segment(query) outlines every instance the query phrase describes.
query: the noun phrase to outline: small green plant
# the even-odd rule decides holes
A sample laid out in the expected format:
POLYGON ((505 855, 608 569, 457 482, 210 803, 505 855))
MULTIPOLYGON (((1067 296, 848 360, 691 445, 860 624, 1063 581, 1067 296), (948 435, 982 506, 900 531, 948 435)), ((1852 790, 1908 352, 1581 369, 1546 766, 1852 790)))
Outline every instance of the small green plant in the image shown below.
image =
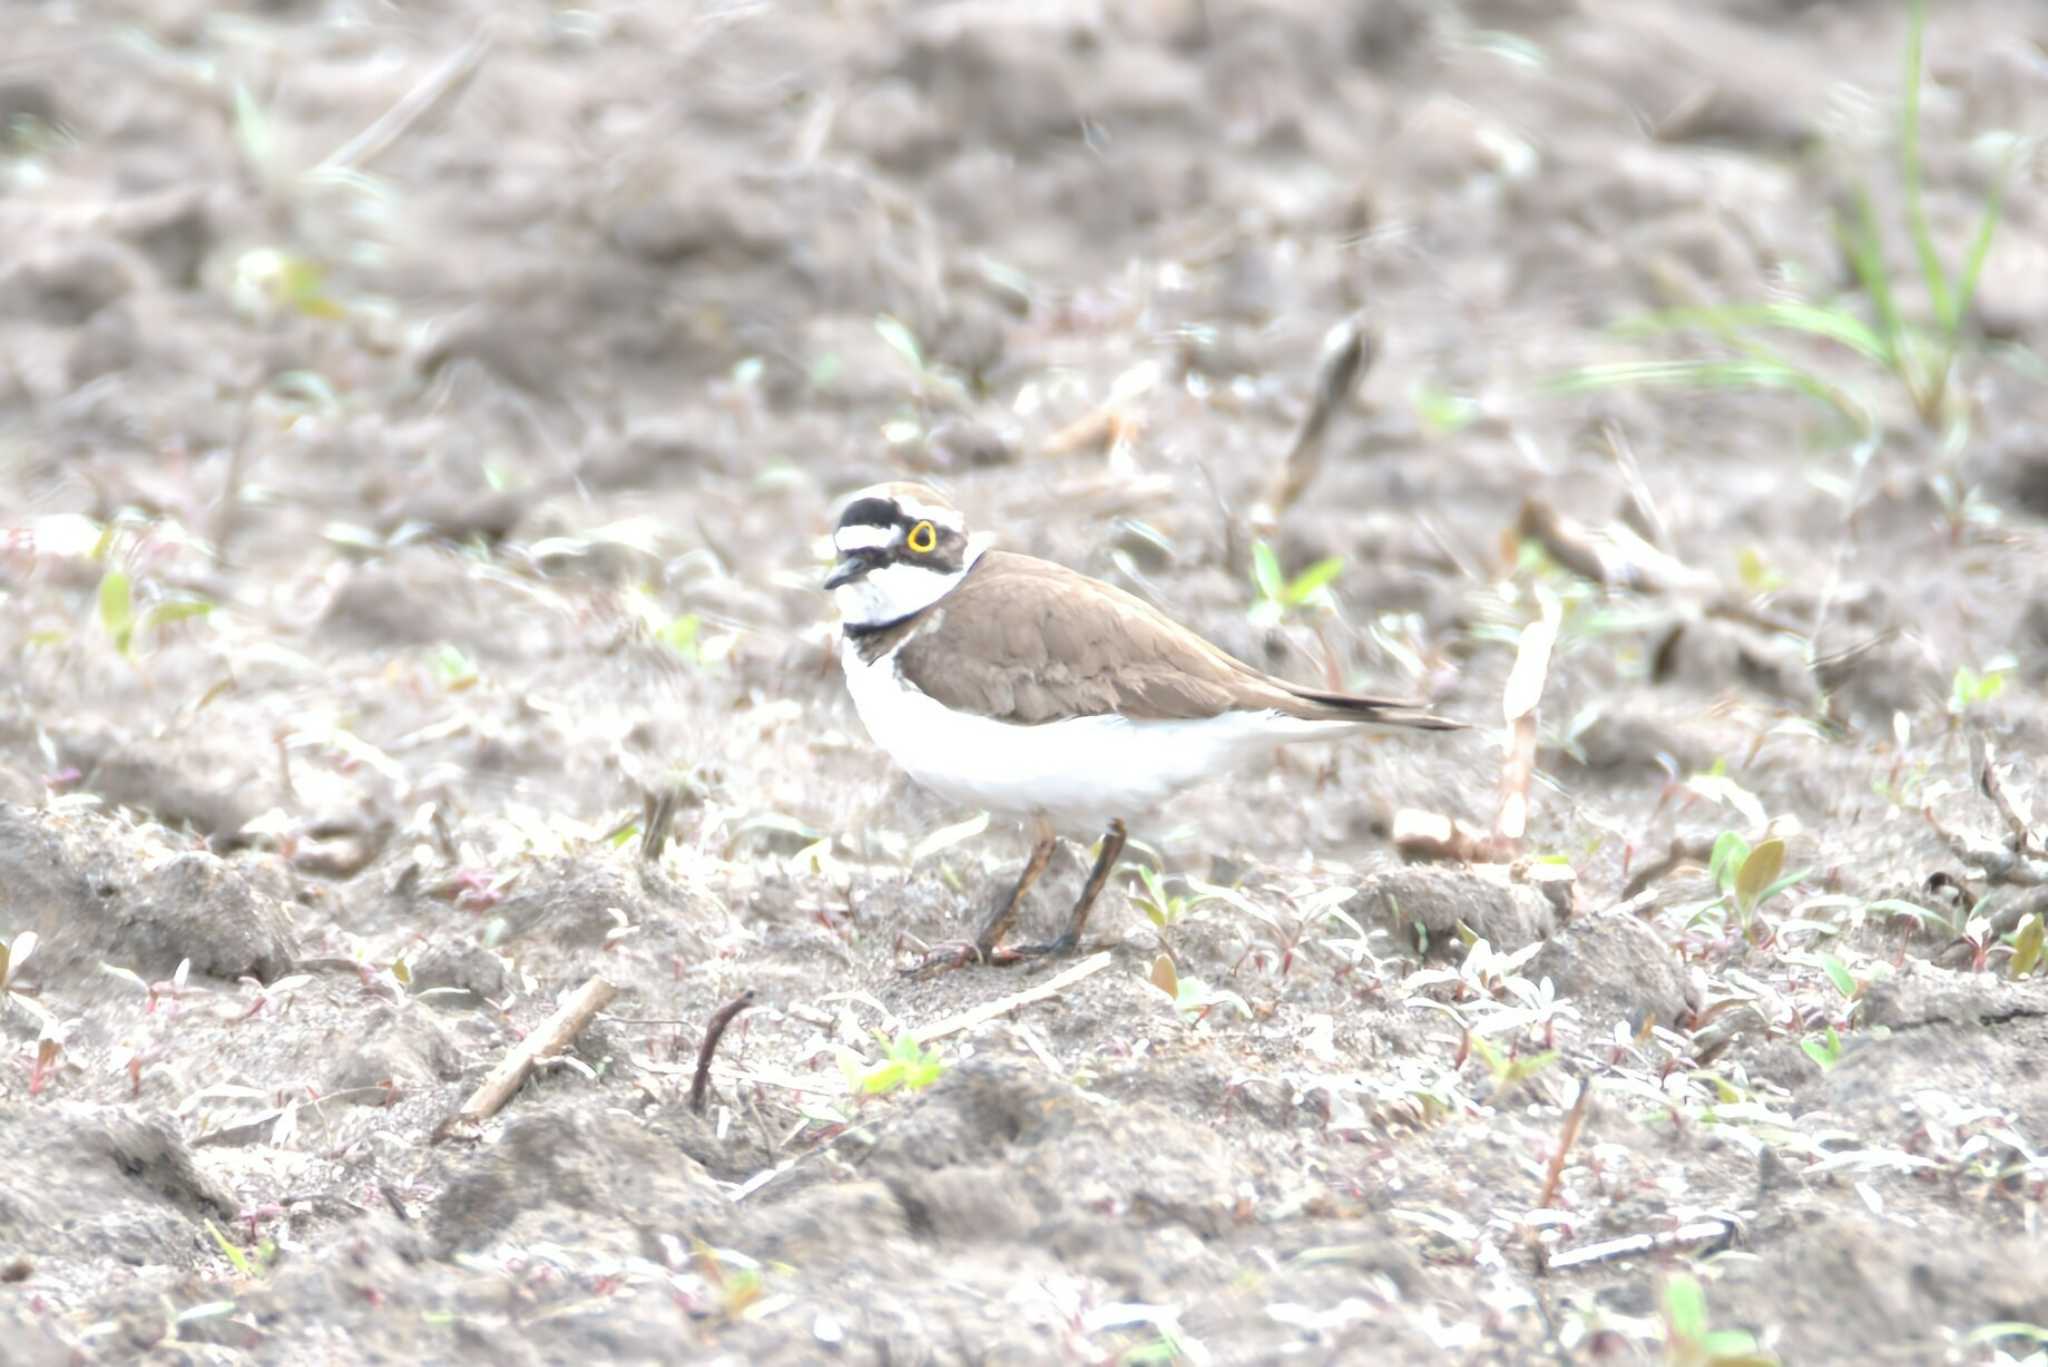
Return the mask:
POLYGON ((655 639, 685 661, 694 664, 700 662, 699 637, 702 619, 696 613, 684 613, 671 618, 653 631, 655 639))
POLYGON ((1801 1049, 1824 1071, 1830 1070, 1839 1060, 1842 1052, 1842 1043, 1838 1032, 1833 1025, 1828 1025, 1821 1034, 1807 1037, 1801 1041, 1801 1049))
POLYGON ((754 1259, 738 1252, 715 1248, 699 1238, 693 1238, 691 1262, 693 1268, 715 1297, 717 1307, 728 1320, 739 1320, 762 1299, 765 1290, 763 1266, 754 1259))
POLYGON ((1178 923, 1189 908, 1189 898, 1170 894, 1166 891, 1165 880, 1150 865, 1140 864, 1135 867, 1140 887, 1132 890, 1129 895, 1155 927, 1163 929, 1178 923))
POLYGON ((1928 300, 1931 318, 1909 321, 1899 304, 1908 282, 1894 280, 1885 260, 1885 234, 1867 189, 1856 192, 1851 212, 1837 222, 1837 238, 1856 284, 1850 296, 1819 301, 1789 299, 1683 307, 1636 320, 1623 330, 1638 335, 1674 334, 1703 336, 1717 343, 1722 355, 1587 366, 1558 377, 1554 386, 1569 392, 1622 386, 1667 385, 1704 389, 1774 388, 1801 393, 1842 417, 1865 442, 1877 435, 1878 419, 1861 395, 1830 380, 1817 365, 1780 348, 1780 341, 1818 342, 1847 351, 1876 366, 1902 388, 1917 418, 1928 430, 1959 428, 1953 376, 1964 341, 1964 325, 1999 224, 2014 163, 2010 157, 1988 191, 1972 237, 1954 263, 1944 261, 1928 224, 1924 203, 1920 113, 1925 25, 1925 0, 1909 0, 1908 38, 1898 144, 1905 235, 1911 243, 1919 285, 1928 300))
POLYGON ((260 1280, 267 1275, 278 1251, 275 1241, 267 1238, 253 1250, 246 1250, 232 1240, 209 1218, 204 1224, 213 1241, 234 1268, 237 1278, 245 1282, 260 1280))
POLYGON ((842 1057, 842 1068, 851 1087, 861 1095, 883 1095, 900 1089, 921 1090, 933 1084, 944 1072, 944 1061, 938 1053, 920 1044, 915 1037, 906 1032, 895 1037, 882 1060, 863 1066, 852 1057, 842 1057))
POLYGON ((1454 435, 1469 426, 1484 414, 1484 409, 1479 401, 1469 396, 1455 393, 1426 380, 1419 380, 1409 389, 1409 398, 1422 425, 1431 435, 1442 436, 1454 435))
POLYGON ((1696 1277, 1678 1272, 1664 1283, 1661 1308, 1665 1327, 1667 1359, 1674 1367, 1774 1367, 1779 1359, 1764 1351, 1749 1331, 1711 1328, 1704 1289, 1696 1277))
POLYGON ((460 648, 451 643, 444 643, 433 652, 431 663, 436 676, 444 687, 452 692, 465 690, 475 686, 480 679, 474 662, 460 648))
POLYGON ((1739 925, 1747 932, 1763 905, 1808 877, 1809 869, 1788 874, 1782 873, 1786 852, 1784 840, 1769 836, 1752 847, 1742 835, 1730 829, 1717 838, 1710 856, 1709 872, 1721 894, 1709 907, 1733 908, 1739 925))
POLYGON ((1218 900, 1229 900, 1228 890, 1216 888, 1190 879, 1180 879, 1189 889, 1185 894, 1168 891, 1169 880, 1148 864, 1135 863, 1130 866, 1134 871, 1139 885, 1130 890, 1129 896, 1155 927, 1163 930, 1174 926, 1202 904, 1218 900))
POLYGON ((1987 664, 1981 672, 1966 665, 1958 666, 1953 677, 1948 710, 1953 716, 1962 716, 1970 710, 1996 699, 2004 692, 2014 662, 2004 657, 1987 664))
POLYGON ((1307 606, 1327 606, 1330 602, 1328 586, 1342 571, 1345 563, 1342 557, 1327 557, 1312 564, 1290 579, 1282 571, 1277 555, 1269 543, 1260 539, 1252 546, 1252 575, 1256 598, 1250 610, 1251 621, 1262 626, 1276 625, 1293 612, 1307 606))
POLYGON ((1470 1031, 1465 1038, 1470 1054, 1479 1059, 1490 1075, 1497 1095, 1502 1094, 1541 1074, 1557 1063, 1559 1051, 1547 1049, 1533 1054, 1512 1056, 1475 1031, 1470 1031))
POLYGON ((1147 980, 1173 1002, 1190 1026, 1201 1026, 1218 1006, 1233 1007, 1243 1019, 1251 1019, 1251 1008, 1238 993, 1212 987, 1201 979, 1180 977, 1170 956, 1163 954, 1156 957, 1147 980))
POLYGON ((134 655, 137 636, 145 632, 154 633, 173 623, 205 615, 212 610, 213 605, 203 599, 173 598, 157 602, 138 615, 135 602, 135 585, 128 571, 112 566, 102 576, 96 595, 96 610, 101 625, 119 653, 126 658, 134 655))

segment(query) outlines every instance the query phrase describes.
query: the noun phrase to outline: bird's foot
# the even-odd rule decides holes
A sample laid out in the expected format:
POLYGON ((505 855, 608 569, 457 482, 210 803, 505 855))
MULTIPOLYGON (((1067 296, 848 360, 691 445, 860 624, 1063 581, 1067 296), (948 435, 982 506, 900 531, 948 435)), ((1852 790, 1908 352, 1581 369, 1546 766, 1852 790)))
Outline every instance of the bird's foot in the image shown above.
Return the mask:
POLYGON ((1049 942, 1035 945, 1007 947, 1002 951, 1014 959, 1063 957, 1070 957, 1080 952, 1083 947, 1077 935, 1069 931, 1049 942))
POLYGON ((986 945, 969 941, 953 941, 927 946, 923 958, 917 963, 902 970, 902 976, 915 978, 928 977, 962 968, 972 963, 994 966, 1005 966, 1015 963, 1025 951, 1002 945, 986 945))

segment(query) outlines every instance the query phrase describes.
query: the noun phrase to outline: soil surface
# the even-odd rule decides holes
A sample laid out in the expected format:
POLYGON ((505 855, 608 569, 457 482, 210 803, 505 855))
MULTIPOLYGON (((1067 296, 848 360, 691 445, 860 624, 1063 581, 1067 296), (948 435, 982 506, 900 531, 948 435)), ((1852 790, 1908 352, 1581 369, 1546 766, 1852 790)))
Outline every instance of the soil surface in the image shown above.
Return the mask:
MULTIPOLYGON (((1584 367, 1734 354, 1757 315, 1683 335, 1621 326, 1661 311, 1726 304, 1836 305, 1873 324, 1838 232, 1868 202, 1900 313, 1931 320, 1901 169, 1907 7, 1869 3, 1591 1, 526 6, 110 0, 9 6, 0 98, 0 921, 14 956, 0 1017, 0 1356, 11 1362, 871 1362, 2012 1361, 2048 1333, 2048 993, 2040 974, 2048 660, 2048 17, 2024 0, 1936 4, 1919 101, 1926 237, 1953 264, 2004 177, 2005 203, 1945 392, 1919 412, 1883 362, 1822 339, 1771 334, 1813 383, 1772 388, 1765 366, 1700 387, 1558 384, 1584 367), (898 476, 940 482, 999 543, 1101 574, 1290 679, 1426 698, 1477 729, 1296 747, 1139 822, 1082 960, 905 976, 923 946, 967 935, 1023 859, 1021 834, 916 792, 869 743, 843 691, 822 577, 835 499, 898 476), (1526 832, 1481 863, 1403 861, 1412 811, 1495 828, 1510 701, 1542 683, 1526 832), (1327 334, 1359 317, 1378 356, 1341 396, 1307 494, 1268 522, 1252 515, 1308 412, 1327 334), (621 993, 491 1118, 455 1119, 484 1076, 595 975, 621 993), (687 1100, 706 1020, 748 988, 698 1113, 687 1100), (1330 556, 1342 567, 1317 594, 1288 586, 1330 556)), ((1063 849, 1017 933, 1050 931, 1086 874, 1087 850, 1063 849)))

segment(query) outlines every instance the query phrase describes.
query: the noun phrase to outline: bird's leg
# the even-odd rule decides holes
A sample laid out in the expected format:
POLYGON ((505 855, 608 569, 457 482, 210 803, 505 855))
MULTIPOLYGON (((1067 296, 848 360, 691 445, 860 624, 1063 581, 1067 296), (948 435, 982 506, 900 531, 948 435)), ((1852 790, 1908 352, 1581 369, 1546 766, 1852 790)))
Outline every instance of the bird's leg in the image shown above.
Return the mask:
POLYGON ((975 949, 985 961, 995 958, 1001 937, 1030 889, 1045 871, 1056 848, 1057 836, 1050 823, 1041 818, 1034 823, 1034 845, 1016 884, 1007 897, 997 904, 976 938, 975 949))
POLYGON ((1020 956, 1058 956, 1072 953, 1078 948, 1085 924, 1093 905, 1116 866, 1127 840, 1127 831, 1121 819, 1112 819, 1104 836, 1097 860, 1072 911, 1069 926, 1058 938, 1046 944, 1020 948, 1014 952, 1020 956))
POLYGON ((935 969, 961 967, 971 960, 995 963, 1013 961, 1014 955, 1000 947, 1000 940, 1026 895, 1048 866, 1057 844, 1057 835, 1050 823, 1041 818, 1033 824, 1034 844, 1016 884, 995 906, 972 944, 958 944, 934 949, 923 961, 909 971, 916 975, 935 969))

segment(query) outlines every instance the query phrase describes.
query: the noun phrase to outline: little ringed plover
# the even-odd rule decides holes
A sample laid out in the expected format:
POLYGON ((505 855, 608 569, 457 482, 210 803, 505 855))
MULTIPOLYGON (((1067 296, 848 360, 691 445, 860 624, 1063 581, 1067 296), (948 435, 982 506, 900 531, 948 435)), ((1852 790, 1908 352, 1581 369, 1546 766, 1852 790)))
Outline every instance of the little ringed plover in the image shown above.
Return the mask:
POLYGON ((825 581, 843 617, 842 665, 857 710, 872 739, 919 783, 952 801, 1029 821, 1035 842, 1021 876, 981 927, 970 952, 988 962, 1071 952, 1126 840, 1125 818, 1145 814, 1185 788, 1288 742, 1341 735, 1368 725, 1447 730, 1463 726, 1410 703, 1299 687, 1245 664, 1122 589, 1045 560, 986 548, 942 494, 922 484, 899 482, 865 488, 847 502, 833 535, 838 562, 825 581), (1101 851, 1063 934, 1047 945, 1005 948, 1001 938, 1025 894, 1046 868, 1061 833, 1084 838, 1106 830, 1101 851))

